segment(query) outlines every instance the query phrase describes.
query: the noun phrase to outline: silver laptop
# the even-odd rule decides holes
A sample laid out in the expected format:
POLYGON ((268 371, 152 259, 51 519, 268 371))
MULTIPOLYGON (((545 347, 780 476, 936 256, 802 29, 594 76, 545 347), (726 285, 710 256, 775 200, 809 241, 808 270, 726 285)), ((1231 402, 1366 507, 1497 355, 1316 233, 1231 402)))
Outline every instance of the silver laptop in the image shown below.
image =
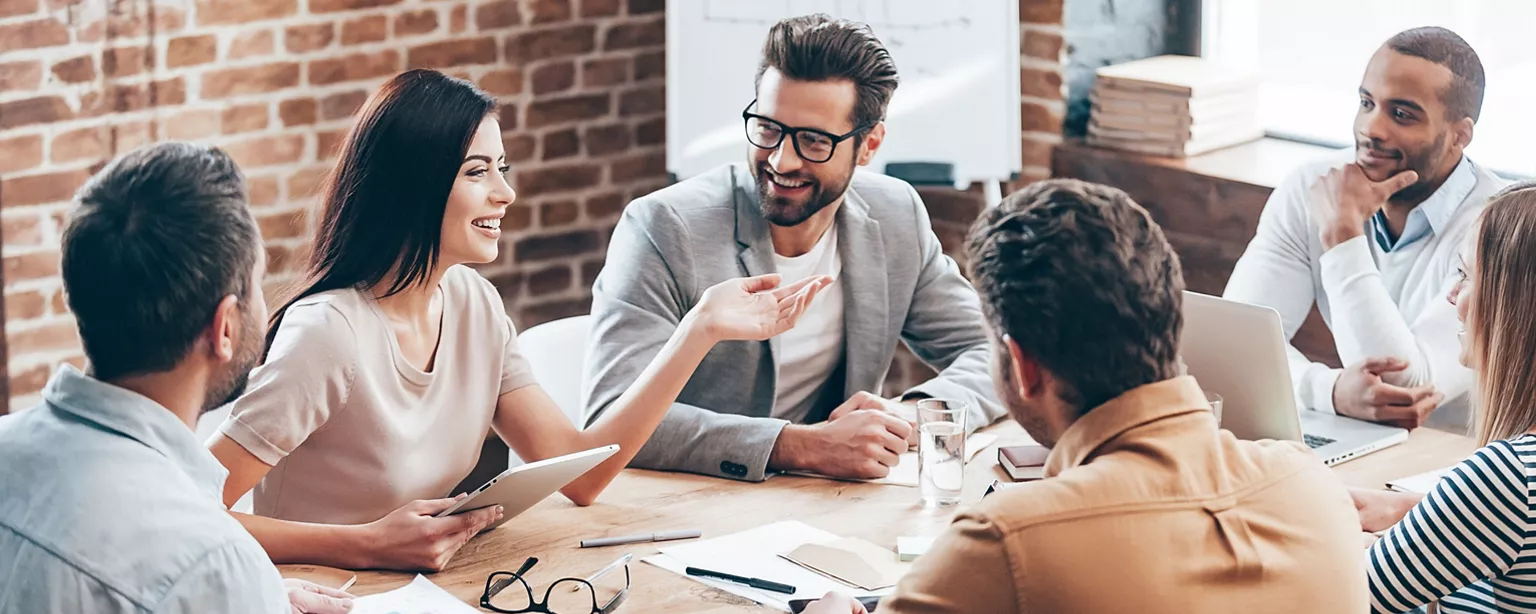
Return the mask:
POLYGON ((1333 465, 1407 440, 1408 430, 1311 410, 1298 412, 1286 352, 1286 339, 1279 314, 1272 309, 1186 291, 1184 298, 1184 326, 1180 352, 1189 374, 1195 377, 1204 389, 1223 396, 1221 426, 1243 440, 1265 439, 1303 441, 1327 464, 1333 465))

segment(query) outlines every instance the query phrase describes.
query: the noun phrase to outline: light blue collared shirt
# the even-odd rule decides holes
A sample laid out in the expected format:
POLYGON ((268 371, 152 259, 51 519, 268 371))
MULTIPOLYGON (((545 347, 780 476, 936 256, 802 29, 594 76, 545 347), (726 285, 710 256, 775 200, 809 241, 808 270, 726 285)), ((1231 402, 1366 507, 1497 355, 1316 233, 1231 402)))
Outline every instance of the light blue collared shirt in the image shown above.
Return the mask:
POLYGON ((0 612, 285 613, 291 610, 278 572, 260 546, 224 508, 220 498, 227 472, 199 442, 190 428, 167 409, 141 395, 95 380, 66 365, 57 371, 43 392, 44 404, 0 419, 0 612))
POLYGON ((1410 212, 1403 232, 1394 242, 1387 231, 1387 221, 1384 210, 1379 210, 1369 219, 1372 235, 1381 250, 1388 253, 1405 248, 1433 233, 1439 235, 1448 225, 1459 207, 1476 186, 1477 178, 1468 159, 1464 155, 1457 166, 1440 188, 1410 212))

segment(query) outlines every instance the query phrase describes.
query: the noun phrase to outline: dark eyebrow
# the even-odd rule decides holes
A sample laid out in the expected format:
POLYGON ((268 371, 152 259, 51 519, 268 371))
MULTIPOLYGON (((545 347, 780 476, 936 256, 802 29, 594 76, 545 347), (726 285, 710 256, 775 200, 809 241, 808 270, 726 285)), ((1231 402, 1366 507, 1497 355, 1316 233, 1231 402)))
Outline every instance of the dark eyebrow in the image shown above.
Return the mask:
POLYGON ((1359 95, 1369 98, 1372 97, 1371 93, 1361 86, 1358 90, 1359 95))
POLYGON ((487 164, 491 164, 492 160, 489 156, 481 155, 470 155, 465 158, 463 162, 467 162, 475 160, 483 161, 487 164))

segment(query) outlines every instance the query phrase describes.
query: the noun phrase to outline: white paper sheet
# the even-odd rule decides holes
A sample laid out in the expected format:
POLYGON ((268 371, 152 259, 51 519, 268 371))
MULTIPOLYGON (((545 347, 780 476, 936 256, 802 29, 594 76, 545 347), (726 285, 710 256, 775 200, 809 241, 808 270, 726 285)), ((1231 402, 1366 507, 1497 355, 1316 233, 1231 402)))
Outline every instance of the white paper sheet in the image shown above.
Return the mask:
POLYGON ((778 556, 806 543, 828 544, 839 540, 840 536, 818 529, 797 521, 783 521, 740 532, 684 545, 661 548, 661 554, 645 558, 644 562, 767 606, 789 612, 788 601, 795 599, 817 599, 832 591, 848 594, 888 594, 890 590, 864 593, 778 556), (774 581, 794 586, 798 591, 793 595, 760 590, 744 585, 698 577, 686 576, 685 568, 689 566, 774 581))
POLYGON ((417 575, 410 584, 395 590, 356 598, 350 614, 479 614, 479 610, 465 603, 433 583, 422 575, 417 575))
POLYGON ((1387 482, 1388 488, 1398 491, 1422 494, 1428 494, 1433 489, 1443 476, 1452 470, 1454 466, 1439 469, 1387 482))
MULTIPOLYGON (((866 480, 834 478, 810 472, 785 472, 790 475, 840 480, 915 487, 919 486, 919 467, 920 463, 917 451, 910 451, 901 455, 897 466, 892 468, 889 474, 884 478, 866 480)), ((967 438, 966 443, 967 464, 980 452, 989 447, 997 440, 997 436, 989 433, 977 433, 967 438)))

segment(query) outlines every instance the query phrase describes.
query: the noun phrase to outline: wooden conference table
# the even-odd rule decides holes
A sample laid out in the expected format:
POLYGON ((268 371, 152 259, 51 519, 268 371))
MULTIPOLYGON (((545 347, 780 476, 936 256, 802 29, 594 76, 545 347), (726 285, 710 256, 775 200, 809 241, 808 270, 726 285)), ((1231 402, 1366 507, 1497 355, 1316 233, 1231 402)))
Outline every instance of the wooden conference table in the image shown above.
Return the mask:
MULTIPOLYGON (((956 509, 926 510, 919 505, 917 488, 781 476, 756 484, 684 474, 626 470, 603 494, 596 505, 582 509, 555 495, 495 530, 474 539, 463 548, 444 571, 428 576, 434 583, 476 607, 488 573, 499 570, 516 570, 529 555, 541 562, 530 572, 530 581, 538 587, 560 577, 585 577, 627 552, 633 553, 631 594, 619 613, 672 612, 735 613, 772 611, 746 600, 639 561, 659 551, 654 543, 580 550, 577 545, 581 539, 691 528, 701 529, 706 539, 792 518, 841 536, 863 538, 894 550, 897 536, 935 535, 943 531, 956 509)), ((1381 488, 1386 481, 1448 466, 1465 458, 1477 448, 1472 439, 1421 427, 1405 443, 1337 465, 1334 470, 1351 486, 1381 488)), ((979 452, 968 466, 961 508, 978 501, 990 483, 1007 477, 996 464, 993 448, 979 452)), ((397 588, 412 580, 414 573, 360 572, 351 592, 361 596, 397 588)), ((1018 425, 1007 420, 986 430, 999 436, 998 446, 1029 440, 1018 425)))

